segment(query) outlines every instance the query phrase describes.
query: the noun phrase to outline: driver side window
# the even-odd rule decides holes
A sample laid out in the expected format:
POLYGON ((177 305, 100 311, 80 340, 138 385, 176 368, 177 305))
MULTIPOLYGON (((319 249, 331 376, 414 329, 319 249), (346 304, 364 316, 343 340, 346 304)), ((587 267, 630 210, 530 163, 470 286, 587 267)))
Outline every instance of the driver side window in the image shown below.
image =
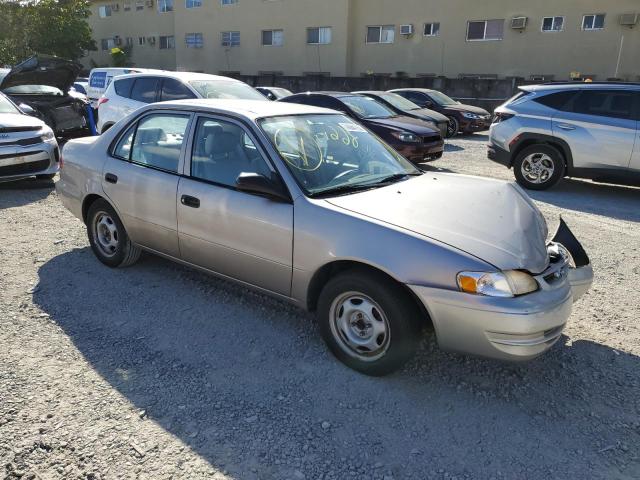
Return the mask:
POLYGON ((231 122, 210 118, 199 118, 197 125, 192 149, 191 168, 190 173, 191 177, 230 187, 235 187, 237 178, 243 173, 255 173, 271 178, 271 170, 251 139, 243 128, 231 122))

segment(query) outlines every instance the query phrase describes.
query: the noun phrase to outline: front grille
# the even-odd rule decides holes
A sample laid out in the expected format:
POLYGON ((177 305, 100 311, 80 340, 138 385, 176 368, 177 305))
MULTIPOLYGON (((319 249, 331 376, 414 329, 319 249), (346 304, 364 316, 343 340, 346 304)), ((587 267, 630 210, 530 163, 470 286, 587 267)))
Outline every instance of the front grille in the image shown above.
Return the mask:
POLYGON ((7 146, 29 146, 38 144, 43 142, 40 136, 37 137, 33 137, 14 140, 0 142, 0 147, 7 146))
POLYGON ((0 176, 9 176, 30 174, 45 170, 49 165, 49 159, 45 159, 39 161, 6 166, 0 167, 0 176))
POLYGON ((37 131, 41 129, 43 127, 39 126, 22 126, 18 127, 0 127, 0 134, 5 133, 13 133, 24 132, 37 131))

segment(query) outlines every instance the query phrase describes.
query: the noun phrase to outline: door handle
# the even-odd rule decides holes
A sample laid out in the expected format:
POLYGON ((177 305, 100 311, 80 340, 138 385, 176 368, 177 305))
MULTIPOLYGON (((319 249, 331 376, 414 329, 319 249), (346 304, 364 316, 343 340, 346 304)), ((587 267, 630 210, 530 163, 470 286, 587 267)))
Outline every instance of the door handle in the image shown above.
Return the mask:
POLYGON ((118 177, 115 175, 111 173, 106 173, 105 176, 105 181, 109 183, 116 184, 118 180, 118 177))
POLYGON ((181 198, 181 203, 186 206, 193 208, 199 208, 200 204, 200 200, 197 198, 192 196, 186 195, 182 195, 181 198))
POLYGON ((568 131, 575 130, 576 128, 577 127, 567 124, 563 123, 559 123, 555 125, 560 129, 568 131))

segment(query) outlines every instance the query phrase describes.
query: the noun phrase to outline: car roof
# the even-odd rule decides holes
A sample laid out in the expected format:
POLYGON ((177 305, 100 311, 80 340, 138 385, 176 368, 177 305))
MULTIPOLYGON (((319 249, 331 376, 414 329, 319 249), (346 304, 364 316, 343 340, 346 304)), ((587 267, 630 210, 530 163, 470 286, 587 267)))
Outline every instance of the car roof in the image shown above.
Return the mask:
POLYGON ((424 88, 397 88, 399 89, 394 89, 387 91, 392 93, 400 91, 415 91, 427 93, 433 92, 436 90, 424 88))
POLYGON ((305 92, 294 94, 294 96, 317 95, 329 96, 331 97, 338 98, 348 96, 363 96, 356 93, 347 92, 333 91, 309 91, 305 92))
POLYGON ((245 83, 230 77, 208 74, 203 73, 187 72, 158 71, 156 72, 148 72, 136 73, 119 75, 115 78, 119 81, 123 79, 132 78, 153 77, 174 78, 178 80, 188 81, 195 80, 213 80, 245 83))
POLYGON ((199 111, 205 111, 209 110, 213 113, 231 113, 242 116, 248 119, 253 120, 264 117, 294 115, 305 114, 332 114, 339 113, 334 110, 301 104, 285 102, 275 102, 267 100, 215 99, 190 99, 184 100, 156 103, 151 105, 147 108, 162 107, 184 109, 196 109, 199 111))
POLYGON ((561 91, 565 90, 588 89, 600 89, 605 88, 609 89, 632 90, 636 90, 640 89, 640 83, 603 82, 560 82, 556 83, 552 83, 529 85, 524 85, 517 87, 521 90, 529 92, 561 91))
POLYGON ((355 91, 350 93, 357 94, 366 95, 370 94, 377 95, 381 95, 390 93, 390 92, 378 90, 367 90, 363 91, 355 91))

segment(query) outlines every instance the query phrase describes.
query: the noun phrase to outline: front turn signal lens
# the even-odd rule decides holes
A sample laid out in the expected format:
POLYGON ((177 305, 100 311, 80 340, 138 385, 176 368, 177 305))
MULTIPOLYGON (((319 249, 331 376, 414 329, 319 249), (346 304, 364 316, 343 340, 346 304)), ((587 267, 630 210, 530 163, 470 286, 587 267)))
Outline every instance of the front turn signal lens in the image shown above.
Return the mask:
POLYGON ((460 272, 457 276, 457 283, 461 291, 468 293, 497 297, 512 297, 532 292, 538 290, 538 285, 536 281, 532 276, 525 272, 514 270, 502 272, 460 272))

